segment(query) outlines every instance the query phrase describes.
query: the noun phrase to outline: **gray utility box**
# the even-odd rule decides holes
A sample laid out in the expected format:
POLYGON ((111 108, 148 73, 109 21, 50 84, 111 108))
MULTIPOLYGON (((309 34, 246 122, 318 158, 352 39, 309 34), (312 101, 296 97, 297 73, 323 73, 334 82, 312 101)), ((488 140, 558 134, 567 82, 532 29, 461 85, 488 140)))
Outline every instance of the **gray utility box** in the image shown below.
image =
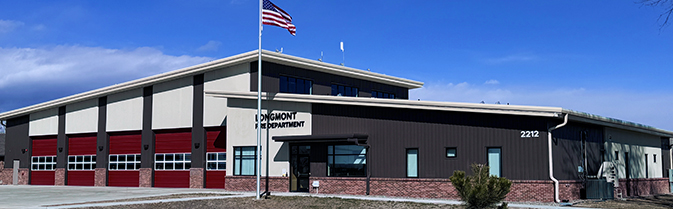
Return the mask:
POLYGON ((606 179, 588 179, 586 185, 586 198, 589 199, 614 199, 614 183, 612 182, 607 182, 606 179))

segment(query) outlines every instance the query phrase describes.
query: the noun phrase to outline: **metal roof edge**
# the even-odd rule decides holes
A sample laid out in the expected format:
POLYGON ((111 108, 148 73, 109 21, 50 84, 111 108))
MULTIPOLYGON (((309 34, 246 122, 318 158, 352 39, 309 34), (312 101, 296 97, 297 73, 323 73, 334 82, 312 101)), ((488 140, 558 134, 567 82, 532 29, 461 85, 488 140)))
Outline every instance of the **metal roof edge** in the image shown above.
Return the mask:
POLYGON ((671 131, 661 129, 650 126, 628 121, 607 117, 597 115, 584 112, 576 111, 567 109, 563 109, 563 112, 570 115, 575 117, 569 118, 570 120, 595 124, 601 125, 609 127, 622 129, 645 133, 667 137, 673 137, 673 132, 671 131))
MULTIPOLYGON (((313 95, 291 94, 284 93, 268 94, 264 91, 262 94, 264 100, 315 103, 350 105, 384 107, 413 109, 438 110, 449 111, 483 113, 534 116, 559 118, 561 115, 562 108, 529 106, 480 104, 447 102, 421 101, 394 99, 367 98, 357 97, 344 97, 320 95, 313 95)), ((234 98, 243 99, 257 99, 257 92, 239 92, 217 91, 206 91, 205 94, 212 97, 234 98)))

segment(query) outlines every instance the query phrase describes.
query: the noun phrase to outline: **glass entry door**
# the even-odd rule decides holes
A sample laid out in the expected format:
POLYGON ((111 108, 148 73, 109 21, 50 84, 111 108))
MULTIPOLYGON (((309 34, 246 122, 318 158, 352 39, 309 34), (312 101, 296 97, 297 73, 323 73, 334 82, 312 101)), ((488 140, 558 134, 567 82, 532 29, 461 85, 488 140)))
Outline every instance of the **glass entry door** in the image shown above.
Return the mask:
POLYGON ((304 145, 300 146, 296 145, 291 145, 290 174, 290 192, 309 192, 310 163, 310 146, 306 146, 304 145))

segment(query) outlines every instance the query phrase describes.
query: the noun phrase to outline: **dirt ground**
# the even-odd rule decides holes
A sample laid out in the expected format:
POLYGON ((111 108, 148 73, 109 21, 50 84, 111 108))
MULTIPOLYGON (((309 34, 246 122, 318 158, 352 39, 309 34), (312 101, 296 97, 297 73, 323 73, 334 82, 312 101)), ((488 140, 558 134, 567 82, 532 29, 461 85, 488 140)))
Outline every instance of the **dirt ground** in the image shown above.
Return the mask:
POLYGON ((673 195, 669 194, 664 195, 659 195, 643 197, 638 197, 630 198, 623 200, 592 201, 586 201, 582 203, 573 205, 579 207, 605 208, 624 209, 668 209, 673 208, 673 195))
POLYGON ((143 209, 147 208, 151 209, 192 208, 196 209, 201 208, 205 209, 216 208, 267 208, 271 209, 282 208, 302 209, 333 208, 395 208, 399 209, 416 208, 445 208, 449 209, 456 208, 464 208, 460 206, 415 203, 403 202, 374 201, 333 198, 304 197, 294 196, 290 197, 280 196, 271 196, 270 199, 266 199, 256 200, 250 197, 221 199, 213 200, 201 200, 177 202, 161 203, 138 205, 129 205, 105 207, 97 207, 97 209, 104 208, 114 208, 143 209))

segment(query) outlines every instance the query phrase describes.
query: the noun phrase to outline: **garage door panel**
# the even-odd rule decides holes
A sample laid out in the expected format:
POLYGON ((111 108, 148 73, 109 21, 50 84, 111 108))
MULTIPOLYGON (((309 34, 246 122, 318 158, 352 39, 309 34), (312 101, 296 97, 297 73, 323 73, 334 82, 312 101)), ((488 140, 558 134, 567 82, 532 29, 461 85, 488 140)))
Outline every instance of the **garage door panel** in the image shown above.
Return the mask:
POLYGON ((125 135, 110 135, 110 154, 134 154, 141 153, 141 134, 129 134, 125 135))
POLYGON ((55 185, 55 171, 31 171, 30 177, 31 185, 55 185))
POLYGON ((55 136, 53 137, 55 138, 37 139, 33 139, 32 142, 32 156, 53 156, 57 155, 57 140, 55 136))
POLYGON ((94 186, 95 171, 72 171, 72 170, 67 172, 68 180, 68 181, 67 185, 76 186, 94 186))
POLYGON ((180 188, 189 188, 190 171, 155 171, 154 176, 155 177, 154 182, 154 186, 157 187, 180 188))
POLYGON ((174 132, 170 133, 156 133, 155 150, 156 153, 191 153, 191 139, 192 135, 191 132, 174 132))
POLYGON ((219 188, 224 189, 225 187, 225 181, 226 171, 206 171, 206 188, 219 188))
POLYGON ((69 141, 68 148, 69 146, 68 154, 71 155, 95 155, 96 153, 97 140, 96 136, 71 136, 70 138, 69 136, 69 141))
POLYGON ((139 187, 139 171, 109 171, 108 174, 108 186, 134 187, 139 187))

